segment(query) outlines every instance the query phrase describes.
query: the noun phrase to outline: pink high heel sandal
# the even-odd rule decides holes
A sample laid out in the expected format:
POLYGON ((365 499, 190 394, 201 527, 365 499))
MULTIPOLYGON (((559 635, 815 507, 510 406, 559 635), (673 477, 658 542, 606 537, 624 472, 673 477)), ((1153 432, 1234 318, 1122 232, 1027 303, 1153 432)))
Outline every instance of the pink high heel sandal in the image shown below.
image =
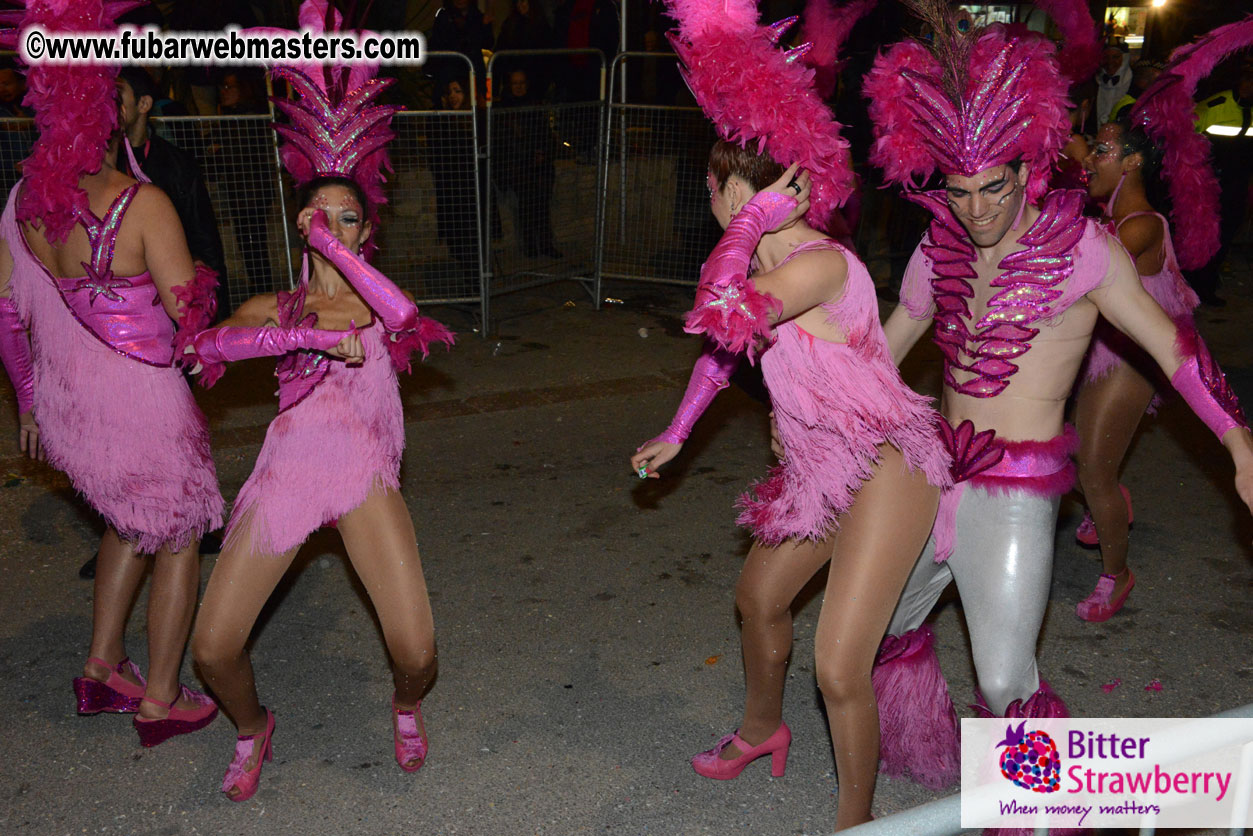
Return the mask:
POLYGON ((265 708, 267 719, 266 731, 262 733, 238 736, 233 759, 224 777, 221 790, 231 801, 242 802, 251 798, 257 790, 263 763, 273 760, 272 749, 272 738, 275 727, 275 717, 269 710, 265 708), (258 738, 261 738, 261 750, 255 766, 251 769, 245 769, 244 765, 252 755, 256 748, 258 738), (230 795, 230 789, 239 790, 234 796, 230 795))
MULTIPOLYGON (((1083 519, 1077 528, 1075 534, 1076 540, 1082 545, 1090 547, 1099 547, 1099 537, 1093 520, 1090 511, 1086 511, 1083 519)), ((1135 522, 1129 490, 1125 485, 1120 484, 1119 487, 1125 499, 1128 515, 1128 526, 1135 522)))
POLYGON ((218 713, 218 708, 212 699, 204 694, 180 685, 179 697, 195 703, 197 707, 193 709, 185 709, 175 708, 178 698, 168 703, 146 696, 141 700, 170 709, 167 717, 153 720, 145 719, 138 715, 134 719, 134 726, 139 736, 141 745, 145 747, 155 746, 174 736, 194 732, 210 724, 218 713))
POLYGON ((102 713, 133 713, 137 712, 146 687, 146 682, 138 668, 128 657, 113 666, 98 657, 91 657, 87 661, 110 669, 109 678, 104 682, 84 676, 73 679, 73 687, 77 698, 79 715, 87 715, 102 713), (139 681, 137 685, 120 675, 126 669, 139 681))
POLYGON ((771 775, 778 778, 784 775, 791 739, 791 732, 786 723, 781 723, 779 727, 767 740, 756 746, 752 746, 742 739, 737 732, 722 738, 714 748, 695 755, 691 761, 694 770, 702 776, 717 780, 729 780, 737 777, 749 763, 767 754, 772 754, 771 775), (742 755, 733 759, 721 759, 720 754, 733 743, 742 755))
POLYGON ((397 708, 394 694, 392 702, 395 754, 398 765, 406 772, 415 772, 424 764, 428 749, 426 732, 420 709, 421 701, 417 703, 414 710, 408 711, 397 708))

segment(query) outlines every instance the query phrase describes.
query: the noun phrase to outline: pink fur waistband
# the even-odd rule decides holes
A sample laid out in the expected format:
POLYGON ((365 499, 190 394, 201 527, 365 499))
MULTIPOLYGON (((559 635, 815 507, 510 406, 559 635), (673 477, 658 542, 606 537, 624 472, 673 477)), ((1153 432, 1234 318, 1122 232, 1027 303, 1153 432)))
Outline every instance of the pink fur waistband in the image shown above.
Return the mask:
POLYGON ((1045 497, 1057 497, 1070 490, 1075 481, 1076 469, 1072 457, 1078 447, 1079 439, 1073 426, 1067 425, 1061 435, 1047 440, 1006 441, 997 438, 989 431, 976 434, 968 420, 956 430, 943 433, 954 462, 954 485, 942 492, 933 531, 936 562, 942 562, 952 554, 955 538, 956 513, 965 487, 969 485, 991 492, 1022 492, 1045 497))

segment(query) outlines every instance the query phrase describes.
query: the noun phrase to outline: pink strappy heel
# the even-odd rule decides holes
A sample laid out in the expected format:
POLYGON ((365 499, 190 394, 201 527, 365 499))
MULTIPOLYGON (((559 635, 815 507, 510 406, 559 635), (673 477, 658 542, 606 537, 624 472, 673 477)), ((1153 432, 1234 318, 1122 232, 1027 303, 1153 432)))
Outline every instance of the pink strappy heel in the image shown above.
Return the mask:
POLYGON ((179 697, 195 703, 196 709, 182 709, 174 707, 178 699, 168 703, 146 696, 141 700, 170 709, 167 718, 149 720, 137 715, 134 719, 134 725, 139 736, 141 745, 145 747, 155 746, 174 736, 194 732, 210 724, 218 713, 218 709, 211 697, 181 685, 179 697))
POLYGON ((772 756, 771 771, 772 777, 780 777, 784 775, 791 739, 791 732, 786 723, 781 723, 777 730, 765 741, 756 746, 750 745, 739 736, 738 731, 721 739, 715 747, 694 756, 691 761, 694 770, 702 776, 717 780, 729 780, 738 776, 749 763, 767 754, 772 756), (733 759, 721 759, 720 754, 732 743, 743 754, 733 759))
POLYGON ((413 712, 397 708, 394 694, 392 702, 395 754, 397 762, 405 772, 414 772, 421 768, 425 761, 428 748, 426 732, 421 713, 421 700, 417 703, 413 712))
POLYGON ((145 691, 146 683, 137 666, 128 658, 123 658, 115 667, 97 657, 91 657, 87 661, 110 669, 109 678, 104 682, 84 676, 73 679, 73 687, 77 698, 79 715, 87 715, 102 713, 136 713, 145 691), (139 681, 137 685, 120 675, 126 669, 139 681))
POLYGON ((263 733, 238 736, 233 759, 223 779, 222 791, 231 801, 240 802, 250 799, 257 791, 263 763, 273 760, 272 751, 272 738, 275 727, 275 717, 269 710, 265 708, 267 719, 266 729, 263 733), (244 769, 245 765, 256 749, 258 739, 260 739, 261 750, 255 766, 251 769, 244 769), (231 789, 238 789, 237 794, 233 796, 229 794, 231 789))

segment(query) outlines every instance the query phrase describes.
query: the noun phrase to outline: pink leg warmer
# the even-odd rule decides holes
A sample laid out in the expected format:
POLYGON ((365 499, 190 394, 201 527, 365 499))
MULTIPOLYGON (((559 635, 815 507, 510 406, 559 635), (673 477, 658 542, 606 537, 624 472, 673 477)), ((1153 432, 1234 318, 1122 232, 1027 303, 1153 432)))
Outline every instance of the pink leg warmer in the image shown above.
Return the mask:
POLYGON ((879 708, 881 772, 894 777, 907 776, 930 789, 942 789, 953 785, 959 778, 959 738, 956 714, 934 650, 934 634, 926 624, 899 636, 887 636, 881 645, 872 674, 872 682, 879 708))

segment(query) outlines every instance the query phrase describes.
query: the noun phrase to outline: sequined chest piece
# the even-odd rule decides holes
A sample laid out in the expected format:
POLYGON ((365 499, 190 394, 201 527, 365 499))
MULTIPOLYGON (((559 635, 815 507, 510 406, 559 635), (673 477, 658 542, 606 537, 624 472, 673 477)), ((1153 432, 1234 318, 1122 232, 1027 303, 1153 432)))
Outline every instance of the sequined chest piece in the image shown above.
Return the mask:
MULTIPOLYGON (((280 412, 290 408, 306 398, 324 377, 329 369, 330 358, 322 352, 310 351, 298 351, 285 354, 276 365, 276 375, 279 380, 280 412)), ((290 293, 280 293, 278 298, 280 326, 285 327, 296 327, 315 328, 318 316, 314 313, 304 314, 303 309, 307 288, 302 284, 290 293)))
POLYGON ((1081 192, 1059 191, 1047 194, 1038 219, 1019 240, 1025 248, 1004 258, 998 266, 1002 272, 990 282, 995 291, 982 317, 972 324, 971 300, 975 298, 974 248, 948 207, 943 192, 916 193, 909 198, 932 211, 934 217, 922 249, 933 265, 932 293, 936 308, 934 340, 945 357, 945 384, 959 394, 988 398, 1003 392, 1018 367, 1013 361, 1026 353, 1039 330, 1032 324, 1060 313, 1055 307, 1074 268, 1073 255, 1085 228, 1081 192), (959 382, 954 371, 966 371, 974 376, 959 382))

